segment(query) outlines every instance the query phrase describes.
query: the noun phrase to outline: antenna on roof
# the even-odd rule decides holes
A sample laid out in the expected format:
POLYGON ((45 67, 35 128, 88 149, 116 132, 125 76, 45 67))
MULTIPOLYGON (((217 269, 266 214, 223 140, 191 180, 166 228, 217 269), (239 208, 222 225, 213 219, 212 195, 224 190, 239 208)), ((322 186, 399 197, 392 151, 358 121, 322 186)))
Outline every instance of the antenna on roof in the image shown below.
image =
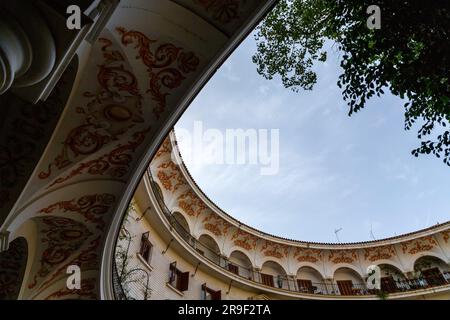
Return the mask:
POLYGON ((373 240, 377 240, 376 239, 373 233, 372 222, 371 224, 370 231, 370 235, 373 240))
POLYGON ((339 232, 343 229, 341 228, 337 228, 339 229, 335 229, 334 232, 338 243, 340 243, 339 237, 338 236, 338 232, 339 232))

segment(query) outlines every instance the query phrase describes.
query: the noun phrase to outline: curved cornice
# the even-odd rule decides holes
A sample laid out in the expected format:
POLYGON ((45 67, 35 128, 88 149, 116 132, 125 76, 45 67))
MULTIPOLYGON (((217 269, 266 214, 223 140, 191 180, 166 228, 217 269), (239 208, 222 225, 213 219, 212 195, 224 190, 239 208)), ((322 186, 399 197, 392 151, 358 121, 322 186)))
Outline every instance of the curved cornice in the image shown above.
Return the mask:
MULTIPOLYGON (((302 248, 327 249, 333 250, 340 249, 360 249, 385 246, 408 242, 442 233, 447 240, 450 234, 450 221, 423 229, 397 236, 382 239, 358 242, 340 243, 325 243, 309 241, 304 241, 285 238, 267 233, 250 226, 238 220, 227 213, 212 201, 201 189, 195 181, 189 171, 184 162, 177 144, 176 136, 174 131, 172 131, 158 153, 160 157, 166 152, 169 156, 172 163, 177 166, 182 174, 181 179, 185 180, 188 186, 203 203, 216 214, 227 223, 256 237, 285 245, 293 246, 302 248)), ((159 178, 155 177, 156 181, 159 178)), ((150 167, 152 171, 152 165, 150 167)))

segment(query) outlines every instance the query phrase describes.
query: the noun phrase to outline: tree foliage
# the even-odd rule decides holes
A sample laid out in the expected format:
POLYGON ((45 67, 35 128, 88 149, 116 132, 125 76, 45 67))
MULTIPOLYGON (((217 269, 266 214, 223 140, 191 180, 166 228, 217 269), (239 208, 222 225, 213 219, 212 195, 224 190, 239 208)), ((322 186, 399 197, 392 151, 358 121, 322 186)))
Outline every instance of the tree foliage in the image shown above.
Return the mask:
POLYGON ((324 46, 327 39, 333 41, 342 55, 340 63, 343 71, 337 84, 342 90, 344 100, 348 103, 350 115, 364 108, 370 97, 383 95, 386 89, 405 100, 405 129, 410 130, 416 122, 420 122, 418 137, 421 141, 420 146, 411 152, 415 156, 432 153, 438 157, 443 157, 443 161, 450 166, 450 133, 446 128, 450 120, 450 0, 435 0, 431 1, 415 0, 281 0, 279 3, 258 28, 256 33, 257 49, 253 59, 259 73, 269 80, 279 75, 283 85, 296 91, 300 89, 311 90, 318 79, 313 69, 315 63, 324 62, 327 58, 324 46), (370 29, 367 25, 367 8, 374 4, 381 8, 381 29, 370 29))

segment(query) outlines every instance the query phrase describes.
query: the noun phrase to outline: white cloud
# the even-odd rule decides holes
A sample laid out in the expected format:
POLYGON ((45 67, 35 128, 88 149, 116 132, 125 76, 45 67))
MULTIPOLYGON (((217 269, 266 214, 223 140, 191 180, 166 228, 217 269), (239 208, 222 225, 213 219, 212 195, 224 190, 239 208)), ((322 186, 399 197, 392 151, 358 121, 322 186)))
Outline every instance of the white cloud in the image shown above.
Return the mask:
MULTIPOLYGON (((387 95, 380 99, 374 100, 362 111, 350 118, 347 116, 348 108, 335 84, 340 73, 335 57, 331 56, 327 64, 318 69, 319 81, 313 91, 296 93, 284 88, 279 82, 266 80, 257 74, 250 58, 255 46, 251 39, 244 42, 202 91, 177 125, 189 129, 195 120, 202 120, 206 127, 224 130, 228 128, 280 128, 280 170, 277 176, 261 176, 258 167, 249 165, 221 165, 187 164, 191 173, 205 193, 223 209, 237 218, 270 233, 293 238, 316 241, 335 241, 333 228, 339 226, 344 228, 341 235, 343 241, 357 241, 370 239, 370 224, 376 237, 381 238, 415 230, 438 221, 442 222, 450 219, 450 171, 438 161, 428 160, 419 161, 410 155, 411 146, 417 143, 414 135, 406 135, 403 131, 403 110, 398 98, 387 95)), ((207 145, 202 156, 211 160, 211 147, 207 145)))

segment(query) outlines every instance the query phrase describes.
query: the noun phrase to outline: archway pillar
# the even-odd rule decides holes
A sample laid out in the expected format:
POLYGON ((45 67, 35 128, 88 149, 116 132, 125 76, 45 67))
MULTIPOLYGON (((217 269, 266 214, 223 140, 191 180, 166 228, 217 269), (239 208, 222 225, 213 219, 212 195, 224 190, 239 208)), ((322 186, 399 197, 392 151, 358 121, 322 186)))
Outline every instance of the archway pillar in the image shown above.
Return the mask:
POLYGON ((229 262, 229 258, 226 254, 222 253, 220 253, 219 256, 219 265, 224 268, 226 268, 227 267, 229 262))
POLYGON ((298 291, 297 279, 297 275, 295 274, 288 274, 290 275, 286 275, 289 287, 289 291, 290 290, 298 291))
POLYGON ((252 276, 253 280, 259 283, 263 282, 262 281, 261 274, 261 268, 259 267, 253 267, 252 270, 252 276))
POLYGON ((335 284, 334 277, 328 277, 323 279, 325 292, 327 294, 337 294, 338 292, 337 285, 335 284))

